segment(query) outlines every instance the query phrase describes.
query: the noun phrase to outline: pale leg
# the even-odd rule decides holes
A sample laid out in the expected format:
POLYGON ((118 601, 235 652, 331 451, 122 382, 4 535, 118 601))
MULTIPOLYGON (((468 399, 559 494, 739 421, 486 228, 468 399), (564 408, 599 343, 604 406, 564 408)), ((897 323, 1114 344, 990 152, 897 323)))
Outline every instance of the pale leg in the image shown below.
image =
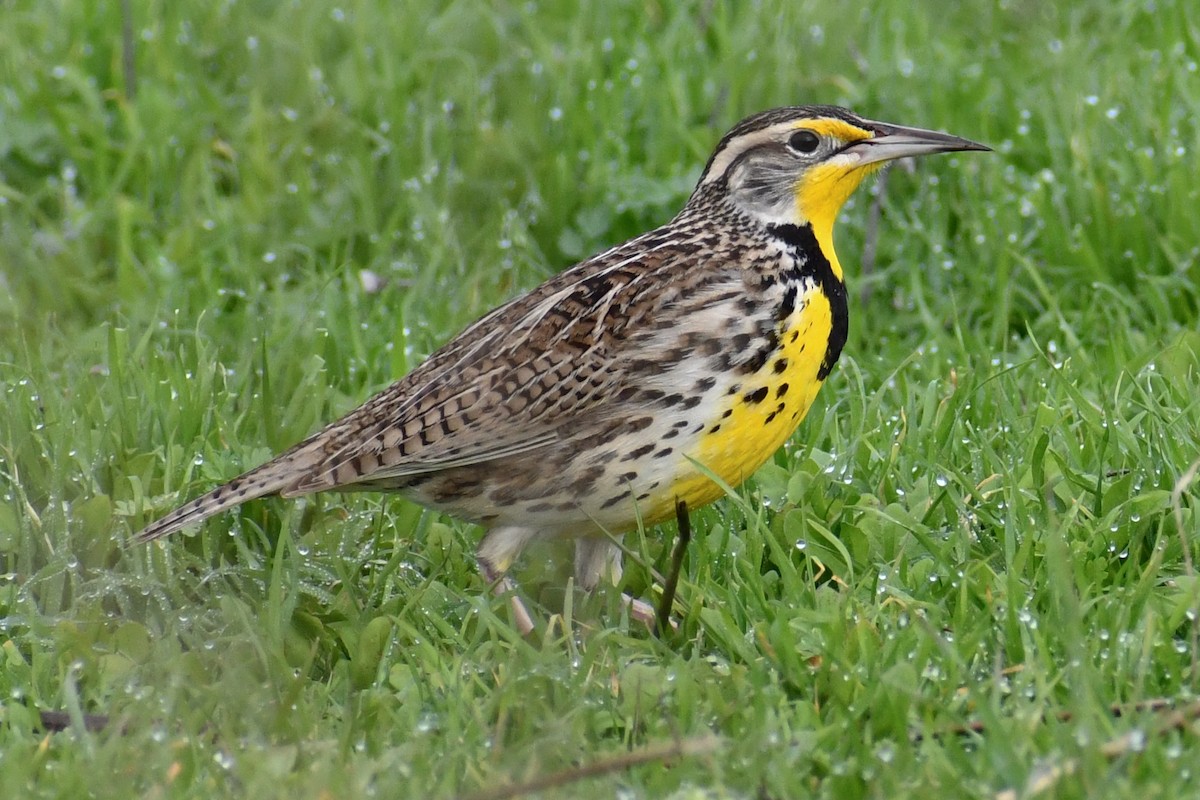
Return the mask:
POLYGON ((522 636, 528 636, 534 629, 534 624, 524 604, 515 592, 515 583, 503 573, 493 568, 487 559, 481 557, 477 559, 478 568, 485 580, 492 585, 493 591, 497 596, 510 595, 510 602, 515 623, 522 636))
POLYGON ((537 530, 514 527, 499 527, 488 531, 477 548, 477 563, 483 577, 492 587, 497 596, 509 595, 515 623, 522 636, 527 636, 534 630, 534 624, 525 606, 516 593, 514 582, 506 576, 507 570, 525 545, 537 535, 537 530))
MULTIPOLYGON (((618 583, 622 574, 622 552, 612 540, 606 537, 589 536, 579 538, 576 542, 575 565, 576 584, 583 590, 591 592, 599 585, 601 579, 607 577, 614 584, 618 583)), ((623 592, 622 600, 629 610, 630 617, 653 630, 656 624, 657 611, 649 604, 623 592)), ((672 626, 677 627, 673 620, 672 626)))

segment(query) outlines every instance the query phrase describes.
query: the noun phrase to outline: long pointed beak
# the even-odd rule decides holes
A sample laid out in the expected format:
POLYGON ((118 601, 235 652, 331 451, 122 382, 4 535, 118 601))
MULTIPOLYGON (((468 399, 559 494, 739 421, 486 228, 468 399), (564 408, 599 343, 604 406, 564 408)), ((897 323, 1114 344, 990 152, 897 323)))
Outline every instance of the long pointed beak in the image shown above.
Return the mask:
POLYGON ((939 132, 917 128, 905 127, 883 123, 870 122, 866 127, 876 132, 874 137, 858 141, 845 148, 841 153, 858 157, 857 167, 907 157, 959 151, 991 151, 989 147, 963 138, 939 132))

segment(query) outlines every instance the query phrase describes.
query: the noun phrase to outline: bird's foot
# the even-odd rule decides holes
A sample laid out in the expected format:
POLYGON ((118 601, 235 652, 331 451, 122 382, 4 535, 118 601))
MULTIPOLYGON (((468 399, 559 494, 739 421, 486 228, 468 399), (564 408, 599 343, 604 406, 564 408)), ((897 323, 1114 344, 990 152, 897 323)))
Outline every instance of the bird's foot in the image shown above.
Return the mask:
POLYGON ((486 581, 491 584, 493 593, 497 596, 502 597, 508 595, 515 625, 522 636, 526 637, 533 632, 535 626, 530 615, 523 602, 517 594, 514 582, 505 575, 494 568, 486 559, 480 558, 477 563, 480 571, 486 581))
MULTIPOLYGON (((658 624, 658 612, 654 607, 644 601, 623 593, 622 599, 629 611, 630 618, 644 624, 650 631, 656 631, 658 624)), ((668 623, 673 631, 679 628, 678 622, 672 618, 668 618, 668 623)))

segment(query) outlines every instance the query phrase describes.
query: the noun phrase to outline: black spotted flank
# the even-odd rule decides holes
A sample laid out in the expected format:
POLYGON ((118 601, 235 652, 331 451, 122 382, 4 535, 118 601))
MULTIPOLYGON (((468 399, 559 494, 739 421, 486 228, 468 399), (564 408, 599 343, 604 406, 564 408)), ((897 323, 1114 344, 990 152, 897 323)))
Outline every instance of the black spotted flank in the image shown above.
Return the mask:
POLYGON ((743 400, 749 404, 757 404, 766 399, 769 391, 767 387, 764 386, 751 391, 743 395, 743 400))
POLYGON ((603 502, 600 507, 603 509, 607 509, 628 498, 632 495, 632 491, 627 489, 623 492, 608 499, 603 502))
MULTIPOLYGON (((830 304, 832 321, 825 352, 817 377, 820 381, 826 378, 839 358, 848 336, 848 305, 845 284, 833 272, 830 262, 821 249, 810 225, 781 224, 768 226, 768 231, 789 249, 796 264, 796 274, 788 276, 792 283, 796 283, 805 278, 813 279, 830 304)), ((794 331, 792 341, 796 339, 794 331)))
POLYGON ((648 454, 655 449, 656 445, 652 443, 637 448, 629 452, 621 458, 621 461, 631 461, 642 457, 648 454))

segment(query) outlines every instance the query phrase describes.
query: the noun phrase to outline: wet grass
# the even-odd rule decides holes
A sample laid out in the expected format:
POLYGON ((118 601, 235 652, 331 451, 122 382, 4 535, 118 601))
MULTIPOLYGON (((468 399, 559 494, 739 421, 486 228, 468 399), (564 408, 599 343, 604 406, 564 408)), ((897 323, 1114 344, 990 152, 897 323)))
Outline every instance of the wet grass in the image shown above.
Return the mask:
MULTIPOLYGON (((1191 729, 1165 731, 1162 712, 1130 707, 1156 697, 1191 703, 1197 684, 1196 488, 1189 471, 1200 453, 1200 227, 1194 158, 1200 147, 1199 21, 1188 3, 965 4, 923 9, 888 1, 856 13, 831 3, 566 4, 172 3, 133 9, 136 95, 123 68, 119 4, 17 3, 0 26, 0 385, 0 796, 497 796, 500 787, 554 774, 567 782, 545 796, 840 797, 990 796, 1008 789, 1074 797, 1194 794, 1199 747, 1191 729), (518 571, 546 629, 522 641, 472 568, 475 530, 400 501, 368 496, 256 502, 164 547, 126 548, 126 537, 153 516, 278 451, 388 383, 480 313, 585 255, 664 221, 681 205, 714 141, 744 113, 791 102, 840 102, 877 119, 938 128, 992 144, 998 153, 933 159, 889 173, 870 274, 860 271, 870 193, 863 192, 843 215, 838 243, 855 299, 848 351, 796 439, 734 497, 694 514, 675 638, 661 642, 625 620, 615 597, 565 594, 566 553, 536 550, 518 571), (38 723, 41 709, 65 709, 74 726, 48 738, 38 723), (598 763, 612 770, 584 781, 570 771, 598 763), (697 750, 664 766, 676 739, 697 750), (85 714, 108 715, 106 729, 85 731, 85 714)), ((635 535, 626 589, 653 599, 674 530, 635 535)))

